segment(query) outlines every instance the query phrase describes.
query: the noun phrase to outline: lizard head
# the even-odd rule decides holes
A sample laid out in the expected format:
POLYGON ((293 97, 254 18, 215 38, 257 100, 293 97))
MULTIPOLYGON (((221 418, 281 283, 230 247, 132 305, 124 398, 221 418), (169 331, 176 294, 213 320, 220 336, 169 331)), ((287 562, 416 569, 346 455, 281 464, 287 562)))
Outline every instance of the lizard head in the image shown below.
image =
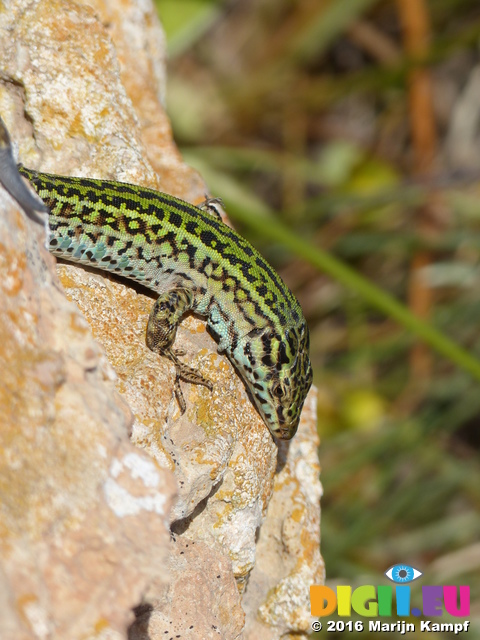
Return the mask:
POLYGON ((272 434, 276 437, 289 440, 294 436, 297 430, 303 405, 312 382, 312 369, 309 357, 309 331, 304 319, 299 325, 286 329, 281 332, 271 328, 255 329, 239 340, 234 355, 235 362, 248 382, 256 407, 272 434))

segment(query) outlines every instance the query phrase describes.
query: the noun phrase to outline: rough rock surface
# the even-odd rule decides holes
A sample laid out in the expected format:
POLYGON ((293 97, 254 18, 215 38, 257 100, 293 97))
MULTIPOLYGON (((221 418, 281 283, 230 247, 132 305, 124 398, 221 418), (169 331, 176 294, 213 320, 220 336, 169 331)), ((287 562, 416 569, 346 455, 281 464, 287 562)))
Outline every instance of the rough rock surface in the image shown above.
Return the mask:
POLYGON ((144 640, 166 637, 190 639, 214 640, 240 638, 245 619, 240 603, 240 598, 231 569, 231 565, 227 558, 203 543, 178 538, 174 541, 169 567, 172 578, 169 588, 152 592, 149 604, 137 613, 137 620, 130 630, 129 640, 144 640))
MULTIPOLYGON (((170 362, 148 351, 145 345, 145 325, 155 296, 85 269, 59 264, 58 271, 68 302, 53 272, 53 260, 42 247, 42 229, 27 219, 1 190, 3 232, 0 247, 1 287, 0 324, 4 338, 0 351, 3 371, 0 398, 4 419, 0 456, 0 638, 122 638, 137 606, 137 620, 130 630, 132 640, 155 640, 176 629, 172 637, 273 638, 309 631, 309 585, 323 579, 319 546, 319 487, 314 392, 309 396, 296 439, 277 448, 229 361, 219 354, 202 321, 191 316, 182 323, 176 344, 186 352, 185 358, 215 384, 213 393, 196 385, 183 385, 188 410, 181 416, 173 394, 174 369, 170 362), (176 533, 176 542, 167 543, 166 523, 176 533)), ((203 199, 205 188, 197 174, 183 164, 172 141, 168 121, 162 109, 164 78, 164 38, 149 0, 4 0, 0 14, 0 111, 18 147, 19 158, 27 166, 57 173, 113 178, 159 188, 195 203, 203 199)))
POLYGON ((167 580, 166 564, 169 550, 168 518, 175 485, 170 473, 127 440, 131 414, 112 385, 114 375, 76 307, 65 298, 55 277, 53 260, 43 247, 44 229, 31 221, 0 193, 0 323, 2 339, 0 350, 2 427, 0 433, 0 637, 4 640, 35 638, 121 638, 133 618, 132 609, 153 580, 167 580))
POLYGON ((290 443, 279 443, 277 470, 272 497, 269 504, 267 516, 260 530, 256 550, 256 563, 251 573, 243 604, 248 618, 244 635, 245 640, 265 639, 272 640, 292 634, 308 633, 311 628, 309 585, 324 583, 324 569, 319 546, 321 485, 318 480, 319 468, 317 449, 319 443, 315 428, 316 420, 316 392, 312 389, 306 401, 298 434, 290 443))

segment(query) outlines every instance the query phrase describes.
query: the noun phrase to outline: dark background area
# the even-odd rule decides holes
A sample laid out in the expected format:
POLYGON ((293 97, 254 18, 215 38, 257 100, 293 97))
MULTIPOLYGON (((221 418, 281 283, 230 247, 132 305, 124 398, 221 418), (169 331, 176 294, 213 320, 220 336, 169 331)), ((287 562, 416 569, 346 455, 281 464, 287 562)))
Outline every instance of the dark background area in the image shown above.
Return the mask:
POLYGON ((319 390, 318 416, 324 497, 322 501, 322 548, 329 585, 385 584, 384 571, 395 563, 408 563, 425 573, 413 586, 413 607, 422 584, 469 584, 472 604, 470 638, 480 638, 480 365, 473 360, 480 357, 480 7, 478 0, 156 0, 169 45, 168 108, 177 141, 187 162, 199 169, 214 196, 221 196, 236 227, 255 244, 280 272, 299 299, 310 325, 315 382, 319 390), (395 298, 405 309, 423 320, 427 338, 433 326, 461 348, 447 356, 425 343, 381 303, 382 290, 395 298), (252 218, 286 227, 297 242, 295 251, 267 233, 257 234, 252 218), (328 272, 313 265, 301 243, 336 259, 328 272), (375 286, 370 297, 358 283, 367 281, 375 286))

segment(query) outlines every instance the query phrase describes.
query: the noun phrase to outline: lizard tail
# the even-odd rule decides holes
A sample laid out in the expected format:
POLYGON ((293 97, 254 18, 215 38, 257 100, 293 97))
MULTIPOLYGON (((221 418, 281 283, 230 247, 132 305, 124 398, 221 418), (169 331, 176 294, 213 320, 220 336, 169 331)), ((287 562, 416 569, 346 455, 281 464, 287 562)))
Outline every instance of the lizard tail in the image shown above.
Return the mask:
POLYGON ((27 214, 33 218, 38 222, 43 222, 43 218, 39 218, 38 213, 48 213, 49 210, 41 200, 32 194, 19 174, 13 155, 11 141, 6 127, 0 116, 0 182, 10 195, 17 201, 27 214))

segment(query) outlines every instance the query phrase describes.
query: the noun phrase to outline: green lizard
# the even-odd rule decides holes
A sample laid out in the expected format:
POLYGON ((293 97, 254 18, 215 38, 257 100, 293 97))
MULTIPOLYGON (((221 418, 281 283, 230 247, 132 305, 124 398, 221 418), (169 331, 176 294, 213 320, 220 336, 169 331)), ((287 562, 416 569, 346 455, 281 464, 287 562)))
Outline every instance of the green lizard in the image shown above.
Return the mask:
POLYGON ((139 186, 111 181, 70 177, 40 173, 15 164, 7 131, 0 118, 0 181, 31 217, 38 211, 49 210, 49 249, 56 256, 95 267, 140 282, 159 295, 150 314, 146 332, 146 343, 150 349, 170 359, 176 366, 175 393, 182 412, 186 407, 178 380, 212 387, 211 382, 182 362, 173 346, 178 325, 184 313, 192 312, 207 318, 207 325, 217 339, 219 352, 224 352, 242 377, 261 416, 274 436, 290 440, 296 432, 305 398, 312 382, 312 370, 309 357, 309 331, 298 301, 275 271, 247 241, 225 224, 209 205, 199 208, 172 196, 139 186), (27 188, 19 174, 28 179, 42 201, 38 201, 27 188))

